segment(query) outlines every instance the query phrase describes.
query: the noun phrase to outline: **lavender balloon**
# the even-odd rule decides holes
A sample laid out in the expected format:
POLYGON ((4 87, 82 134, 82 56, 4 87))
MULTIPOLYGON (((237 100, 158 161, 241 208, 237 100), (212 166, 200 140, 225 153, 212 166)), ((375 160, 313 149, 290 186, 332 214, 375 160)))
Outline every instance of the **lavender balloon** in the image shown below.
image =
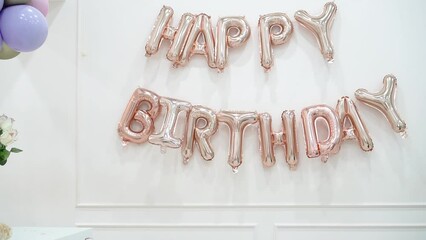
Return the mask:
POLYGON ((46 19, 40 11, 33 7, 25 5, 18 5, 5 8, 0 14, 0 29, 4 42, 12 49, 19 52, 30 52, 35 50, 41 46, 46 40, 48 32, 48 27, 46 19))
POLYGON ((4 0, 0 0, 0 11, 2 9, 4 4, 4 0))

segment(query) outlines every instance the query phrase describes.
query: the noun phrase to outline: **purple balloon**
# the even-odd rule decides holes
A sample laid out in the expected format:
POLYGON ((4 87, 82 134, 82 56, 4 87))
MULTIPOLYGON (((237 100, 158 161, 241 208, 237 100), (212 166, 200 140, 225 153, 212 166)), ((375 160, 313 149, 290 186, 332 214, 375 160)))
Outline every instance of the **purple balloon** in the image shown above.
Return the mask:
POLYGON ((33 7, 25 5, 15 5, 3 9, 0 14, 0 31, 4 41, 12 49, 19 52, 30 52, 35 50, 41 46, 46 40, 48 32, 48 25, 44 15, 40 11, 33 7))
POLYGON ((2 9, 4 4, 4 0, 0 0, 0 11, 2 9))

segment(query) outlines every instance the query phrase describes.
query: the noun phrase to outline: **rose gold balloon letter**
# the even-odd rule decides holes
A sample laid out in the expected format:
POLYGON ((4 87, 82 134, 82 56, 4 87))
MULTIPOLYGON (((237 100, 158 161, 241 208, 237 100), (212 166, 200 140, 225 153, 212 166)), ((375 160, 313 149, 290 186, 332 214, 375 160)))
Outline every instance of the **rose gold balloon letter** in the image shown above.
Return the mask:
POLYGON ((393 130, 398 133, 400 133, 404 138, 406 135, 406 124, 399 115, 395 106, 395 102, 397 83, 397 78, 394 76, 389 74, 384 77, 383 82, 384 85, 380 92, 375 93, 371 93, 364 89, 358 89, 355 93, 356 98, 369 106, 374 108, 383 113, 391 125, 393 130))
POLYGON ((141 88, 137 88, 134 92, 123 114, 118 126, 118 132, 124 144, 128 142, 143 143, 147 141, 149 136, 153 132, 154 128, 154 122, 158 115, 160 110, 159 97, 154 93, 148 90, 141 88), (133 122, 139 123, 142 128, 140 131, 133 130, 131 126, 133 122), (146 103, 147 109, 141 109, 142 105, 146 103))
POLYGON ((161 129, 158 133, 152 134, 149 138, 149 142, 156 145, 160 145, 162 148, 162 152, 166 147, 173 148, 178 148, 181 146, 182 140, 174 136, 175 131, 179 113, 183 112, 188 113, 191 107, 191 104, 187 102, 175 99, 161 97, 159 101, 162 106, 166 111, 163 123, 161 129))
POLYGON ((216 66, 218 69, 218 71, 223 71, 226 65, 228 57, 228 47, 234 48, 240 46, 247 41, 250 35, 250 28, 244 17, 227 17, 219 19, 217 24, 216 45, 215 49, 216 53, 216 66), (231 34, 230 29, 236 30, 237 34, 231 34))
POLYGON ((307 156, 310 158, 313 158, 321 156, 321 160, 325 163, 328 159, 329 155, 338 152, 340 146, 341 138, 341 132, 339 121, 336 113, 333 109, 328 106, 324 105, 317 105, 304 108, 302 111, 302 120, 303 122, 307 156), (327 125, 328 129, 328 137, 324 140, 320 140, 318 136, 317 129, 317 120, 320 118, 324 119, 327 125))
POLYGON ((337 115, 339 116, 340 124, 342 131, 343 136, 342 141, 347 140, 353 139, 357 139, 362 150, 367 151, 371 151, 373 148, 373 142, 359 114, 356 105, 349 97, 345 96, 338 100, 336 108, 337 115), (346 125, 346 120, 349 120, 350 125, 348 128, 346 125))
POLYGON ((229 154, 228 159, 228 163, 232 168, 235 173, 238 171, 238 167, 242 164, 242 151, 244 131, 248 125, 253 124, 257 122, 257 112, 240 112, 226 111, 222 111, 217 114, 218 122, 223 122, 229 127, 230 131, 229 154))
POLYGON ((208 61, 208 65, 212 68, 216 67, 215 66, 215 54, 214 50, 215 46, 214 37, 210 20, 210 16, 204 14, 200 14, 195 18, 195 22, 190 32, 189 32, 187 41, 183 50, 180 62, 181 66, 185 64, 193 54, 198 54, 205 55, 208 61), (204 43, 200 43, 198 39, 202 36, 204 39, 204 43))
POLYGON ((284 111, 282 114, 282 121, 283 131, 279 132, 272 132, 271 121, 272 123, 271 117, 269 113, 265 113, 259 114, 260 141, 262 160, 263 165, 267 167, 273 166, 276 163, 274 149, 275 145, 280 145, 285 147, 286 157, 287 164, 289 165, 290 169, 295 169, 297 165, 298 161, 298 153, 296 135, 295 114, 293 110, 289 111, 284 111))
POLYGON ((336 14, 337 8, 336 4, 333 2, 329 2, 325 4, 323 12, 318 16, 313 16, 309 14, 304 10, 300 10, 295 13, 295 19, 302 25, 312 32, 315 36, 319 45, 321 52, 326 60, 329 62, 333 62, 334 53, 333 46, 330 35, 331 28, 336 14))
POLYGON ((153 28, 146 45, 145 48, 146 52, 146 56, 150 56, 156 53, 157 53, 158 50, 163 39, 163 38, 168 39, 172 39, 174 35, 175 30, 170 26, 170 24, 172 20, 173 13, 173 9, 167 6, 163 6, 163 8, 161 9, 153 28))
POLYGON ((185 163, 189 161, 190 158, 193 154, 194 142, 196 142, 202 156, 206 160, 212 160, 214 157, 214 152, 211 146, 210 139, 211 136, 214 135, 217 130, 218 124, 216 115, 214 111, 208 108, 201 106, 193 106, 189 114, 186 126, 185 137, 183 142, 182 151, 182 155, 185 163), (204 125, 200 126, 198 125, 204 121, 204 125))
POLYGON ((169 61, 173 62, 173 66, 177 67, 180 64, 181 54, 187 40, 189 32, 190 32, 195 20, 195 16, 189 13, 187 13, 183 15, 179 23, 178 29, 177 29, 174 37, 170 47, 166 56, 169 61))
POLYGON ((269 70, 273 65, 273 53, 271 45, 280 45, 285 43, 291 37, 293 30, 293 25, 291 21, 287 15, 283 13, 272 13, 266 15, 260 16, 258 24, 260 40, 260 46, 261 64, 265 70, 269 70), (273 27, 278 27, 279 31, 277 32, 272 32, 273 27))

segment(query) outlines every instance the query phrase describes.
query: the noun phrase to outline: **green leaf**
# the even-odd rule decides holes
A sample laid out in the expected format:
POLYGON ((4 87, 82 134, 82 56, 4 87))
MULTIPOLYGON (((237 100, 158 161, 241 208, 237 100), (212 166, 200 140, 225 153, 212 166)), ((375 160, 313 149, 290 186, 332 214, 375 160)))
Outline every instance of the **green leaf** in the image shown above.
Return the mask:
POLYGON ((17 153, 22 152, 22 150, 17 148, 11 148, 10 152, 17 153))
POLYGON ((1 149, 0 152, 0 165, 2 166, 6 164, 7 162, 8 157, 10 156, 10 152, 9 151, 5 149, 1 149))
POLYGON ((7 163, 7 159, 0 158, 0 165, 3 166, 7 163))
POLYGON ((4 159, 8 160, 6 159, 10 156, 10 152, 8 150, 4 149, 0 150, 0 159, 4 159))

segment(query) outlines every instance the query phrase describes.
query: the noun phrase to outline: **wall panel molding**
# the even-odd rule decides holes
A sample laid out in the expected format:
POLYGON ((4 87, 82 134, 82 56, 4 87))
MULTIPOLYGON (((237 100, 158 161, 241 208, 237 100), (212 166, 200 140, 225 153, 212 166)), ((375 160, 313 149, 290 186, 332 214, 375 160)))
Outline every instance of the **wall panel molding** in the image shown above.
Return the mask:
POLYGON ((273 208, 271 209, 280 208, 300 208, 329 209, 349 209, 353 208, 360 209, 426 209, 426 203, 398 204, 400 203, 386 204, 328 204, 261 204, 185 204, 179 205, 175 204, 165 205, 134 204, 123 204, 101 203, 79 203, 75 206, 80 209, 115 208, 119 209, 126 208, 155 208, 153 209, 160 208, 158 209, 166 208, 201 208, 199 209, 208 208, 223 208, 227 209, 232 208, 273 208))
POLYGON ((312 224, 310 223, 302 224, 275 223, 274 226, 277 229, 426 229, 426 224, 403 224, 399 223, 391 224, 387 224, 383 223, 379 224, 362 224, 356 223, 352 224, 344 223, 338 223, 312 224))
POLYGON ((239 228, 256 229, 257 224, 253 223, 247 224, 221 223, 215 224, 211 223, 207 224, 192 223, 186 224, 176 224, 150 223, 146 224, 138 223, 76 223, 76 226, 80 227, 97 228, 160 228, 164 228, 168 229, 173 228, 239 228))

